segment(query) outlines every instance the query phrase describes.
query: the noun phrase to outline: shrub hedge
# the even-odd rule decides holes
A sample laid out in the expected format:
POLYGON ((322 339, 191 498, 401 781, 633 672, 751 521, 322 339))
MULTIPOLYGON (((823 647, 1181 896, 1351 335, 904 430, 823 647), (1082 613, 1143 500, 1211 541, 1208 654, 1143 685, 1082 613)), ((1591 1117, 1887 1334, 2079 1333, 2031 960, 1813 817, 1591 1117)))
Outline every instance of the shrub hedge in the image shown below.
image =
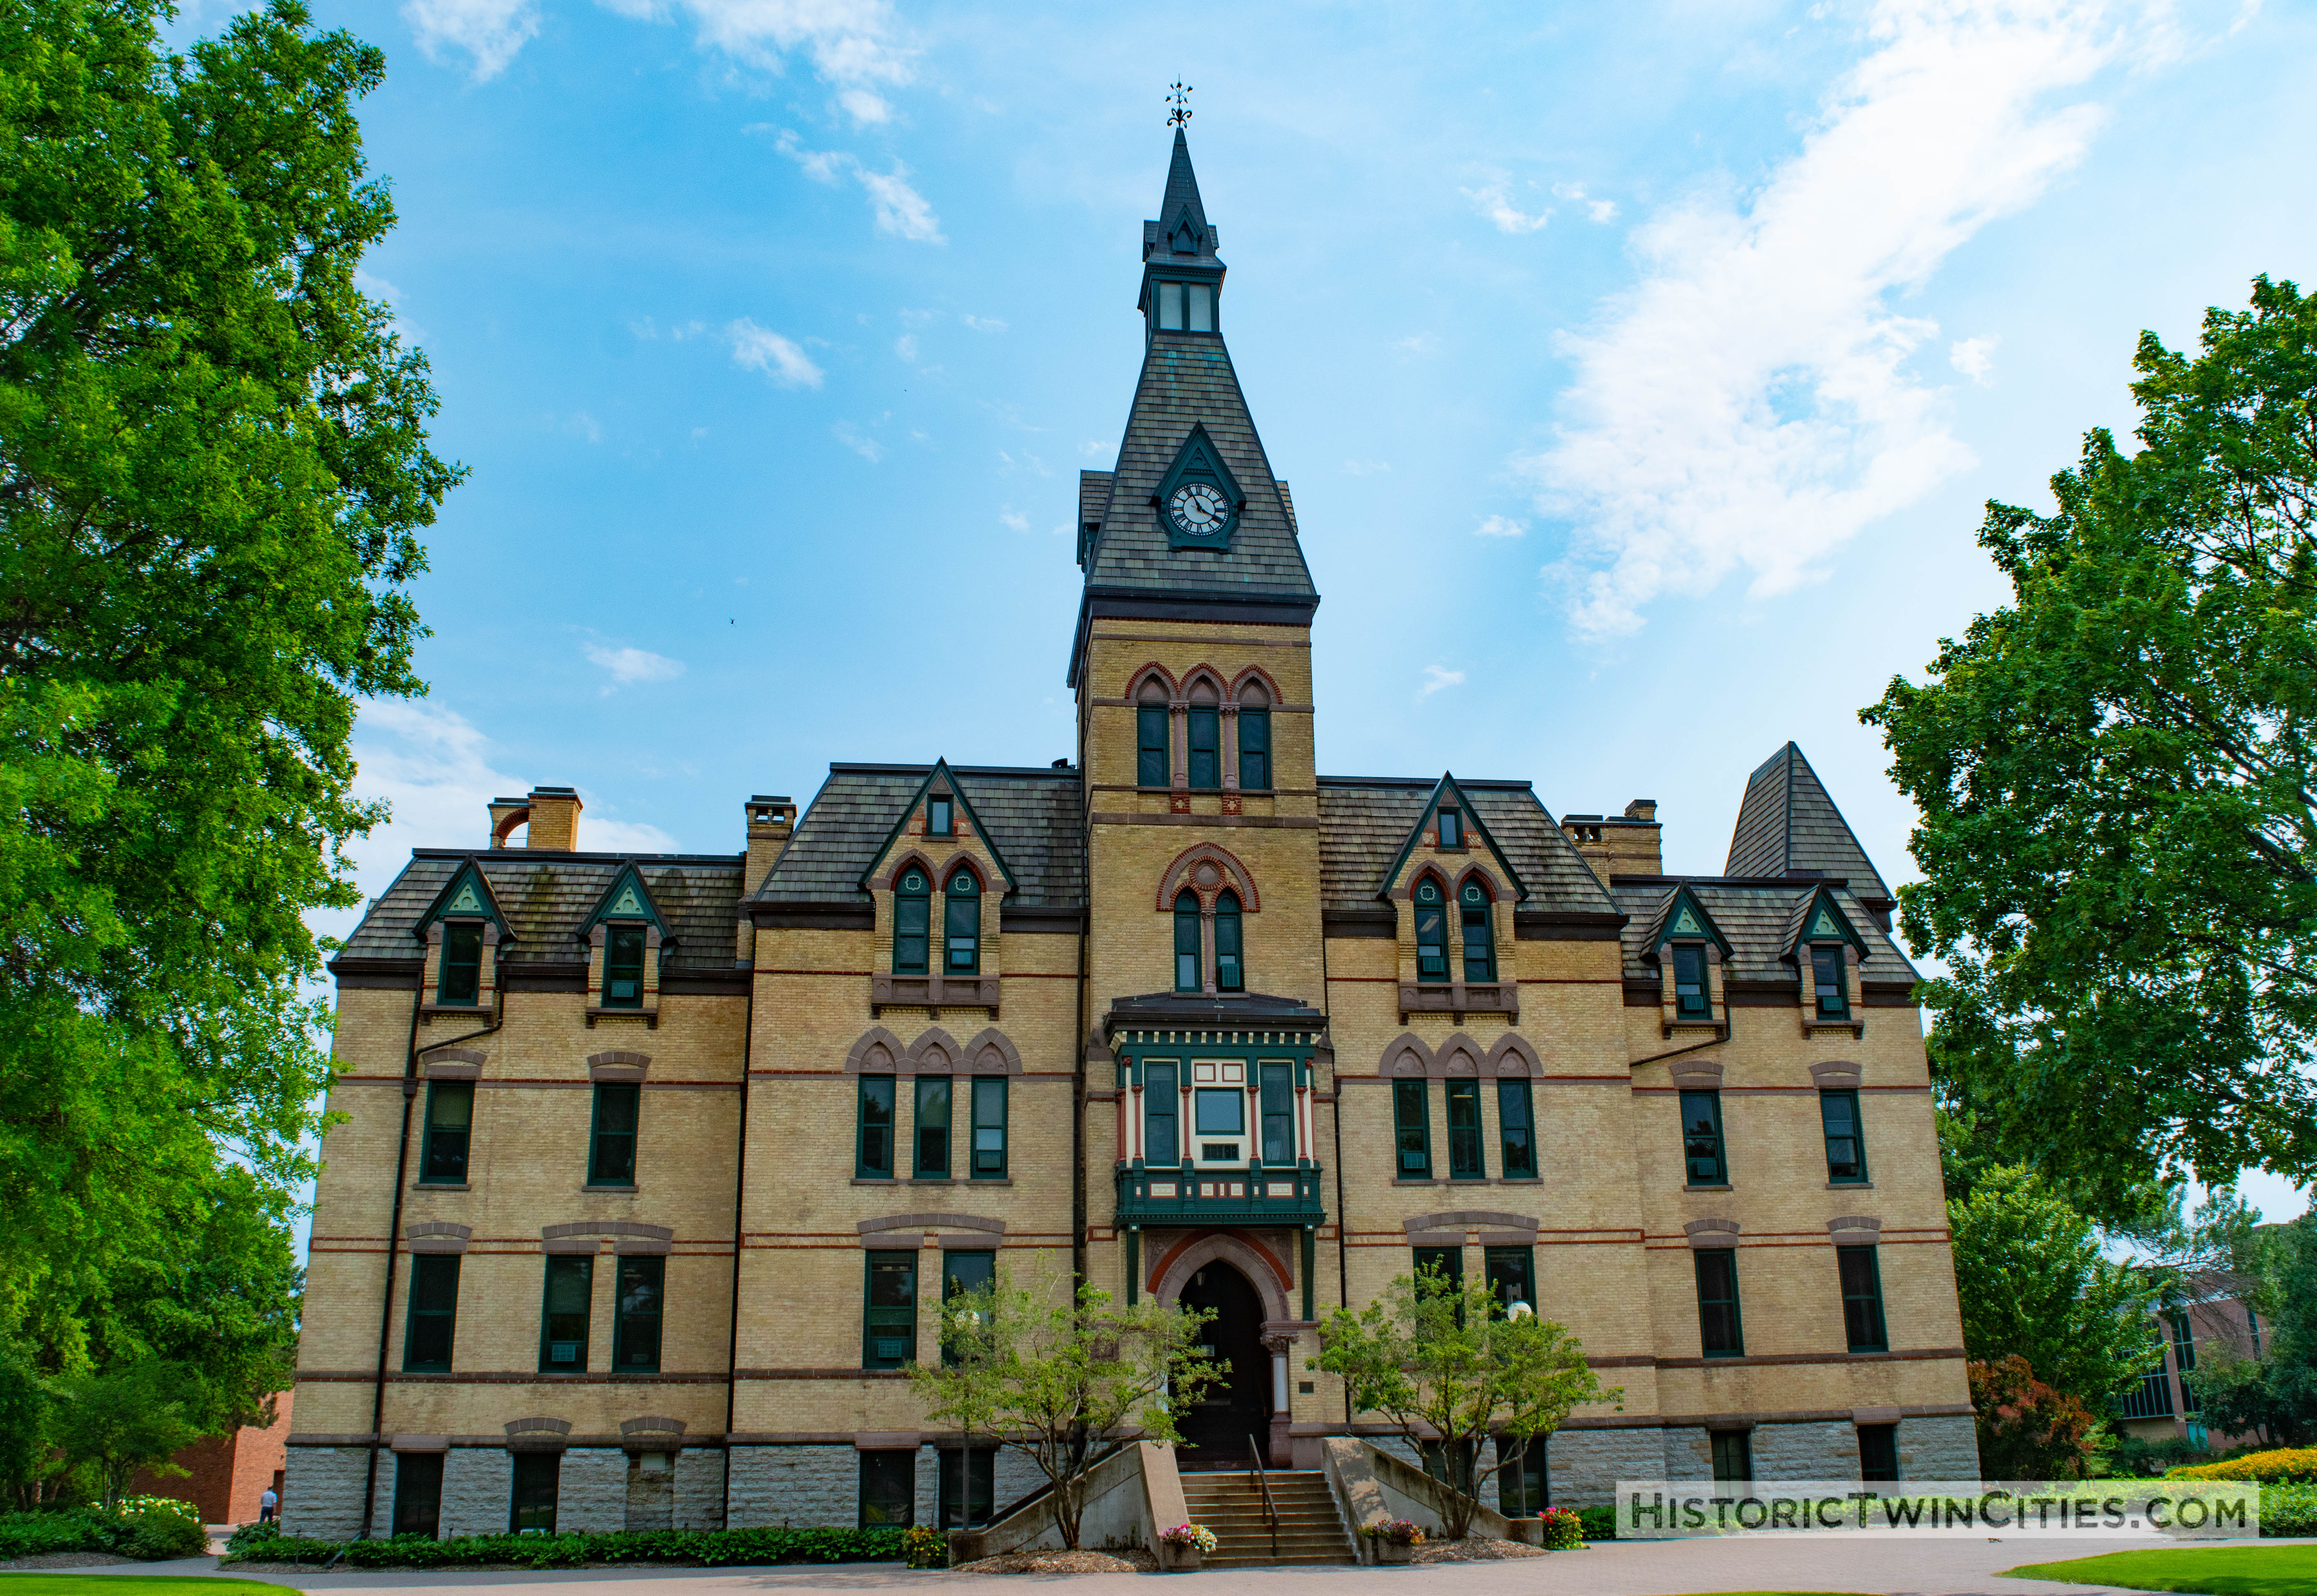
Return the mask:
POLYGON ((2233 1481, 2257 1481, 2266 1484, 2317 1484, 2317 1447, 2252 1452, 2220 1462, 2169 1469, 2165 1477, 2233 1481))
POLYGON ((235 1532, 221 1566, 241 1562, 322 1564, 343 1556, 342 1566, 379 1570, 434 1569, 503 1564, 532 1568, 572 1567, 595 1564, 674 1564, 708 1566, 795 1563, 898 1562, 905 1559, 907 1530, 899 1529, 774 1528, 718 1531, 658 1531, 544 1535, 492 1535, 435 1539, 414 1536, 353 1542, 335 1542, 284 1536, 270 1526, 250 1525, 235 1532))
POLYGON ((93 1507, 0 1515, 0 1562, 27 1556, 69 1553, 104 1553, 138 1560, 157 1561, 201 1556, 208 1550, 208 1536, 192 1504, 169 1498, 124 1498, 117 1513, 93 1507))
POLYGON ((1616 1510, 1613 1504, 1603 1504, 1577 1510, 1581 1523, 1583 1538, 1588 1541, 1608 1541, 1615 1538, 1616 1510))
POLYGON ((2317 1485, 2289 1484, 2262 1486, 2261 1495, 2262 1537, 2298 1537, 2317 1536, 2317 1485))

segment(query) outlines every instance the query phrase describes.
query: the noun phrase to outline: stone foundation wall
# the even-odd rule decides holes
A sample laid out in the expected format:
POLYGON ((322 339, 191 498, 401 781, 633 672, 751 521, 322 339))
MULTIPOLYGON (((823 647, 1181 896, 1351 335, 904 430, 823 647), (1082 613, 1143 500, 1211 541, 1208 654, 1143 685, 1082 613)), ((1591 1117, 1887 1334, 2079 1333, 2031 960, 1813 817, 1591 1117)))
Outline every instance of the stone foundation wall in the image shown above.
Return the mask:
POLYGON ((1710 1433, 1702 1427, 1673 1427, 1659 1432, 1663 1435, 1664 1479, 1668 1482, 1706 1481, 1713 1477, 1710 1433))
POLYGON ((859 1517, 859 1466, 857 1449, 848 1445, 738 1447, 729 1450, 731 1528, 854 1526, 859 1517))
POLYGON ((723 1528, 723 1500, 726 1460, 723 1451, 694 1448, 677 1453, 675 1463, 674 1527, 679 1529, 720 1529, 723 1528))
POLYGON ((1967 1415, 1903 1418, 1897 1424, 1896 1438, 1901 1479, 1946 1480, 1977 1480, 1980 1476, 1980 1460, 1977 1448, 1974 1421, 1967 1415))
POLYGON ((1838 1421, 1760 1424, 1751 1432, 1750 1446, 1754 1476, 1762 1481, 1854 1481, 1860 1478, 1861 1469, 1856 1426, 1838 1421))
POLYGON ((445 1457, 439 1532, 443 1538, 506 1533, 511 1522, 513 1467, 511 1454, 498 1448, 452 1448, 445 1457))
MULTIPOLYGON (((1624 1479, 1641 1480, 1656 1478, 1669 1466, 1668 1431, 1656 1428, 1620 1428, 1563 1431, 1552 1436, 1547 1448, 1548 1499, 1553 1506, 1575 1508, 1610 1504, 1617 1481, 1624 1479)), ((1682 1430, 1671 1433, 1683 1436, 1699 1432, 1682 1430)))
POLYGON ((558 1488, 556 1527, 559 1532, 598 1533, 616 1532, 627 1527, 628 1454, 622 1449, 608 1448, 578 1448, 563 1453, 558 1488))
MULTIPOLYGON (((300 1446, 288 1448, 281 1517, 286 1534, 333 1540, 351 1539, 361 1531, 370 1456, 367 1448, 300 1446)), ((381 1493, 390 1488, 391 1457, 380 1457, 381 1493)))

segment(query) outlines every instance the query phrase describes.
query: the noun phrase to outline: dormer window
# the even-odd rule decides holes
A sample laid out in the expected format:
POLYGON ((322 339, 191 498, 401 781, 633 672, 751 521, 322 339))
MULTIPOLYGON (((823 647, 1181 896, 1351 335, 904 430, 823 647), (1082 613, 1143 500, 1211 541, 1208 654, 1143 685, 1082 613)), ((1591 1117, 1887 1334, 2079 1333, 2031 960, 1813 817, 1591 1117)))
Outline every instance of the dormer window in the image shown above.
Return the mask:
POLYGON ((475 1006, 479 1001, 484 925, 479 921, 444 922, 443 946, 438 980, 437 1004, 475 1006))
POLYGON ((1460 892, 1465 978, 1469 983, 1488 983, 1496 981, 1490 900, 1487 891, 1478 881, 1467 881, 1460 892))
POLYGON ((1450 980, 1447 950, 1445 908, 1439 882, 1427 876, 1418 883, 1413 896, 1418 982, 1445 982, 1450 980))
POLYGON ((928 836, 947 837, 954 835, 953 800, 949 794, 940 794, 930 797, 927 803, 926 831, 928 836))
POLYGON ((640 923, 614 923, 607 928, 603 1006, 609 1008, 641 1008, 643 1000, 646 927, 640 923))
POLYGON ((1701 944, 1674 945, 1669 950, 1674 967, 1676 1014, 1682 1018, 1708 1018, 1711 1014, 1711 1000, 1707 979, 1707 962, 1704 946, 1701 944))
POLYGON ((945 889, 945 973, 953 975, 978 973, 980 910, 978 881, 970 870, 961 867, 950 879, 945 889))
POLYGON ((1837 1019, 1847 1018, 1848 1012, 1846 945, 1838 943, 1815 944, 1810 947, 1818 1015, 1820 1018, 1837 1019))
POLYGON ((930 908, 930 881, 925 870, 911 868, 904 872, 895 886, 894 909, 893 967, 895 973, 926 973, 927 968, 930 908))
POLYGON ((1159 330, 1206 333, 1213 330, 1213 290, 1211 284, 1201 282, 1160 282, 1153 285, 1157 300, 1157 326, 1159 330))
POLYGON ((1460 848, 1464 846, 1461 813, 1457 811, 1445 808, 1437 811, 1438 847, 1444 849, 1460 848))

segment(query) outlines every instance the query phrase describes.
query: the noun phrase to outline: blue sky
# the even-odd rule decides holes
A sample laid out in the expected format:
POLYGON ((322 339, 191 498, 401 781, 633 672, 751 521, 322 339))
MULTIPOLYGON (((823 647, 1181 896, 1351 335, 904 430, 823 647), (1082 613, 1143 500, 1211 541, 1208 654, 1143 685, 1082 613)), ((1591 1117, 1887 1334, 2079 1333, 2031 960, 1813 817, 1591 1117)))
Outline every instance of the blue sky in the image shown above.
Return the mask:
MULTIPOLYGON (((1192 148, 1230 274, 1222 323, 1275 468, 1291 482, 1322 605, 1315 634, 1323 771, 1529 777, 1555 813, 1658 799, 1670 869, 1718 868, 1748 771, 1789 736, 1800 740, 1887 875, 1907 878, 1910 813, 1856 711, 2003 593, 1973 539, 1986 498, 2038 503, 2088 426, 2130 426, 2129 355, 2143 327, 2178 345, 2259 272, 2309 280, 2317 227, 2302 157, 2317 135, 2317 16, 2286 6, 1886 0, 1882 4, 960 5, 824 0, 317 0, 317 16, 384 45, 389 78, 362 111, 369 151, 402 217, 368 275, 434 365, 440 450, 472 469, 431 535, 422 702, 371 707, 358 735, 366 785, 398 812, 359 856, 373 892, 413 845, 479 845, 488 796, 549 782, 582 790, 586 846, 737 851, 748 794, 811 794, 831 758, 1043 764, 1069 753, 1075 474, 1112 463, 1140 356, 1137 247, 1164 182, 1167 85, 1194 84, 1192 148)), ((2248 1187, 2274 1217, 2302 1206, 2280 1181, 2248 1187)), ((186 31, 215 29, 215 3, 187 9, 186 31)))

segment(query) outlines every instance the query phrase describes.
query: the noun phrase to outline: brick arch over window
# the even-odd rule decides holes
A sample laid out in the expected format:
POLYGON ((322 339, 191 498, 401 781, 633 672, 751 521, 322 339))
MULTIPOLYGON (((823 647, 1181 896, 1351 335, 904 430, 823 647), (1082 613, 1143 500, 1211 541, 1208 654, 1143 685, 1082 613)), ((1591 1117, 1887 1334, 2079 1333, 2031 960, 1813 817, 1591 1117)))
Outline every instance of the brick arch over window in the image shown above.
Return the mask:
POLYGON ((986 1074, 1021 1074, 1023 1068, 1016 1047, 1003 1032, 993 1027, 984 1029, 965 1045, 963 1055, 971 1072, 986 1074))
POLYGON ((1183 702, 1213 703, 1219 704, 1228 698, 1223 677, 1212 667, 1200 665, 1186 673, 1180 686, 1180 696, 1183 702), (1212 696, 1202 696, 1203 692, 1212 696))
POLYGON ((845 1066, 845 1073, 897 1072, 900 1062, 908 1054, 898 1035, 880 1025, 872 1028, 856 1040, 848 1052, 845 1066))
POLYGON ((1238 894, 1243 913, 1258 913, 1261 906, 1252 878, 1243 865, 1230 851, 1212 843, 1201 843, 1185 850, 1171 863, 1162 876, 1155 905, 1160 911, 1172 911, 1176 896, 1186 887, 1199 898, 1203 911, 1212 913, 1217 895, 1227 886, 1238 894), (1212 868, 1202 871, 1202 864, 1212 868))
POLYGON ((1422 881, 1428 877, 1436 883, 1444 895, 1444 907, 1454 904, 1455 900, 1452 887, 1443 872, 1436 865, 1427 863, 1410 874, 1401 887, 1393 891, 1390 896, 1399 900, 1412 901, 1417 889, 1422 881))
POLYGON ((932 878, 935 888, 945 892, 951 878, 960 867, 967 868, 975 878, 978 889, 985 894, 991 890, 991 874, 985 863, 971 854, 962 851, 953 853, 932 878))
POLYGON ((1418 1078, 1427 1077, 1435 1072, 1433 1051, 1422 1039, 1412 1033, 1406 1033, 1386 1046, 1382 1055, 1377 1073, 1386 1078, 1398 1077, 1418 1078))
POLYGON ((1225 1263, 1236 1269, 1250 1282, 1262 1300, 1266 1321, 1293 1321, 1297 1316, 1291 1309, 1289 1293, 1292 1283, 1286 1269, 1267 1249, 1236 1233, 1215 1233, 1185 1243, 1152 1263, 1150 1288, 1161 1305, 1173 1305, 1197 1270, 1211 1263, 1225 1263))
POLYGON ((1471 1037, 1461 1032, 1455 1032, 1445 1040, 1435 1052, 1433 1073, 1441 1077, 1477 1077, 1487 1072, 1483 1067, 1484 1052, 1471 1037))
POLYGON ((947 1032, 937 1027, 927 1030, 908 1045, 907 1055, 917 1074, 944 1074, 958 1072, 967 1054, 947 1032))
POLYGON ((903 874, 912 865, 923 868, 930 883, 929 891, 938 890, 944 877, 927 855, 919 849, 913 847, 904 852, 890 866, 875 883, 881 890, 895 891, 903 874))
POLYGON ((1455 901, 1461 903, 1462 890, 1466 882, 1477 878, 1489 892, 1492 901, 1502 902, 1511 896, 1507 884, 1484 865, 1476 861, 1467 865, 1459 874, 1454 883, 1455 901))
POLYGON ((1543 1073, 1541 1058, 1532 1045, 1517 1034, 1507 1032, 1490 1047, 1483 1069, 1482 1073, 1502 1076, 1538 1076, 1543 1073))
POLYGON ((1230 702, 1236 704, 1247 702, 1247 691, 1251 686, 1259 686, 1266 697, 1249 707, 1271 707, 1284 702, 1284 697, 1275 679, 1259 666, 1249 665, 1231 683, 1228 696, 1230 702))
POLYGON ((1140 668, 1130 677, 1126 696, 1132 703, 1143 704, 1145 686, 1154 683, 1163 690, 1165 703, 1171 704, 1178 699, 1179 692, 1176 678, 1159 663, 1151 660, 1140 668))

